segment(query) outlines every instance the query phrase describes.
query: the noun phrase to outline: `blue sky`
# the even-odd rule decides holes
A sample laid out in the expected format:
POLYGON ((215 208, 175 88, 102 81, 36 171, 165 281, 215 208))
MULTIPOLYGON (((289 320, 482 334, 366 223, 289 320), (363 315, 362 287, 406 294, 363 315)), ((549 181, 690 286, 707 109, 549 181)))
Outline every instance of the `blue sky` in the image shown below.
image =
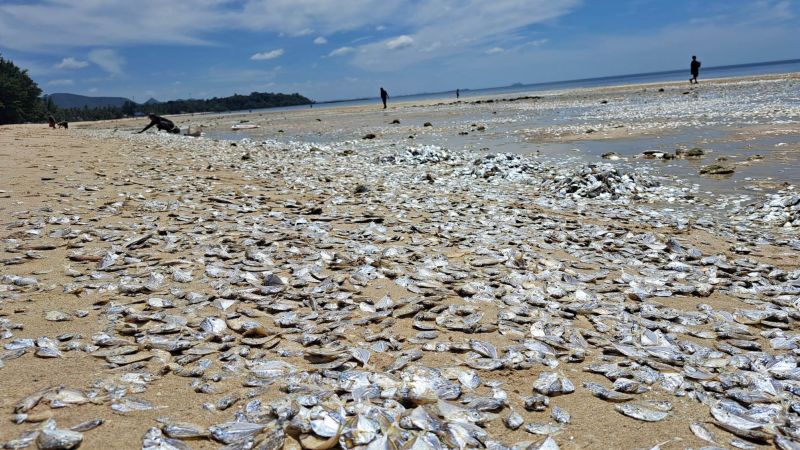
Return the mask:
POLYGON ((464 88, 475 88, 686 68, 690 55, 697 54, 706 66, 800 58, 800 7, 797 0, 223 0, 0 0, 0 53, 28 71, 44 91, 127 97, 141 102, 147 99, 204 98, 256 91, 297 92, 316 100, 375 96, 380 85, 394 95, 464 88))

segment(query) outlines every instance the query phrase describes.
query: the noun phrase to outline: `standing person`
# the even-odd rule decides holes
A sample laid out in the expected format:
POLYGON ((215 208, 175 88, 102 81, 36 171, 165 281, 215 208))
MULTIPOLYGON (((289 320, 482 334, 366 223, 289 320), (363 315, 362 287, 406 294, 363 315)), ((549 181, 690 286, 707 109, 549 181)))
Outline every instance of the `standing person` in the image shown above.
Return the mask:
POLYGON ((56 121, 53 115, 49 115, 48 119, 49 127, 55 129, 56 127, 56 121))
POLYGON ((380 89, 380 96, 383 104, 383 108, 386 109, 387 107, 387 101, 389 96, 387 91, 382 87, 380 89))
POLYGON ((701 66, 701 62, 697 60, 697 56, 692 56, 692 60, 690 66, 690 67, 692 78, 690 78, 690 84, 692 83, 699 84, 697 78, 699 75, 699 70, 701 66))
POLYGON ((163 130, 173 134, 180 134, 180 128, 176 127, 174 123, 168 119, 164 118, 150 112, 147 117, 152 121, 148 125, 139 132, 137 133, 142 133, 151 127, 156 126, 158 130, 163 130))
POLYGON ((458 89, 456 89, 456 96, 458 100, 460 96, 460 90, 458 89))

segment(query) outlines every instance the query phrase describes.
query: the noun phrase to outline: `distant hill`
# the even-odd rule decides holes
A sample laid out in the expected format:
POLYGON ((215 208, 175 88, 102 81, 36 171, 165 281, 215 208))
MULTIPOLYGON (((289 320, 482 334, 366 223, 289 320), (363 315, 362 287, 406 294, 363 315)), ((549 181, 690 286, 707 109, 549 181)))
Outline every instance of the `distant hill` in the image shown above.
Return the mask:
POLYGON ((56 93, 45 96, 52 99, 55 104, 60 108, 84 108, 84 105, 90 109, 101 107, 120 107, 126 102, 130 101, 129 99, 121 97, 92 97, 66 93, 56 93))
POLYGON ((203 100, 199 99, 175 100, 160 102, 151 98, 144 104, 137 104, 125 98, 117 97, 91 97, 62 93, 53 94, 46 97, 46 102, 51 100, 57 108, 56 114, 58 120, 75 121, 109 120, 125 117, 134 117, 149 113, 160 114, 158 115, 252 110, 268 108, 312 104, 311 100, 297 93, 290 94, 253 92, 248 95, 242 95, 234 94, 233 96, 203 100))

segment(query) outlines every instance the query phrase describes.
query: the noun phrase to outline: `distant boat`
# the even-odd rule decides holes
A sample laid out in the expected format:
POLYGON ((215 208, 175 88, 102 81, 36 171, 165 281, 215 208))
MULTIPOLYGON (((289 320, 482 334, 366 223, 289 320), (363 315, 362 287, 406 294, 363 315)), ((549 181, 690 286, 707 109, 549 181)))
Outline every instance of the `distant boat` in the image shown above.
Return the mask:
POLYGON ((233 130, 240 130, 251 129, 260 128, 260 126, 259 125, 249 124, 236 124, 231 126, 232 131, 233 130))

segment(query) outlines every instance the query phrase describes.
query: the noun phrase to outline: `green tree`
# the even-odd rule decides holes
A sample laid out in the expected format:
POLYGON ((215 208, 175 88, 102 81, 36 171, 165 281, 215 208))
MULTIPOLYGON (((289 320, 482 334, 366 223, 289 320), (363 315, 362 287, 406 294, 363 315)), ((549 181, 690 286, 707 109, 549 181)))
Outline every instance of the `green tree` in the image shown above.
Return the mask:
POLYGON ((0 124, 7 124, 42 121, 45 117, 45 110, 44 105, 40 98, 42 91, 37 85, 27 74, 27 70, 21 69, 10 61, 0 57, 0 124))

